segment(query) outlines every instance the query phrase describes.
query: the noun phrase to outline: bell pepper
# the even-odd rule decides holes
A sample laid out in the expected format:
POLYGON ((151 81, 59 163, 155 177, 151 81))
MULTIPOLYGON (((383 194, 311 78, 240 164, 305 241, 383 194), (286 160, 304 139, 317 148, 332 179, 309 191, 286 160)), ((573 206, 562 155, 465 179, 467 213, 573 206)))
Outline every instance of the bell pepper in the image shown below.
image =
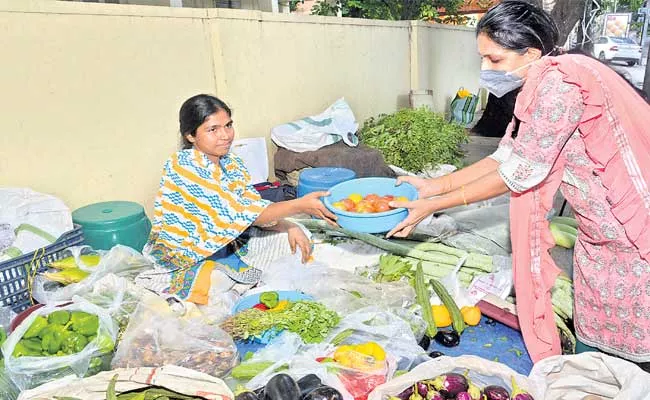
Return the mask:
POLYGON ((24 347, 28 349, 36 352, 40 352, 42 349, 42 345, 41 340, 37 338, 25 339, 24 338, 19 341, 24 347))
POLYGON ((108 335, 104 333, 102 333, 98 335, 96 339, 96 343, 99 349, 102 354, 109 353, 113 351, 115 347, 115 343, 112 338, 108 335))
POLYGON ((72 325, 72 330, 83 335, 88 336, 96 334, 99 327, 99 318, 95 315, 88 314, 84 317, 80 317, 74 320, 74 312, 71 319, 72 325))
POLYGON ((25 356, 30 356, 37 357, 42 356, 41 351, 36 351, 26 348, 24 344, 20 342, 18 342, 14 347, 12 354, 13 357, 17 358, 25 356))
POLYGON ((357 345, 343 345, 338 347, 335 351, 333 357, 335 361, 343 366, 360 370, 375 370, 381 368, 384 363, 386 355, 384 350, 376 342, 370 342, 357 345))
POLYGON ((263 311, 267 311, 268 309, 269 308, 265 305, 261 303, 259 303, 254 306, 251 308, 257 309, 263 311))
POLYGON ((288 308, 289 302, 288 300, 282 300, 278 302, 276 306, 268 310, 270 312, 277 312, 282 311, 288 308))
POLYGON ((30 326, 24 334, 23 337, 28 339, 37 337, 42 330, 48 326, 48 323, 46 318, 42 316, 37 316, 30 326))
POLYGON ((77 353, 81 351, 85 348, 88 343, 88 339, 84 336, 76 332, 68 332, 62 343, 62 350, 64 353, 71 354, 77 353))
POLYGON ((47 352, 51 355, 55 355, 61 348, 63 340, 63 334, 57 331, 51 331, 44 336, 41 342, 42 349, 47 352))
POLYGON ((63 325, 67 324, 70 319, 70 312, 69 312, 65 310, 58 310, 60 311, 56 311, 49 314, 47 319, 49 324, 63 325))
POLYGON ((260 302, 270 309, 271 309, 277 306, 279 301, 279 295, 278 293, 274 291, 269 291, 271 292, 265 292, 260 295, 260 302))

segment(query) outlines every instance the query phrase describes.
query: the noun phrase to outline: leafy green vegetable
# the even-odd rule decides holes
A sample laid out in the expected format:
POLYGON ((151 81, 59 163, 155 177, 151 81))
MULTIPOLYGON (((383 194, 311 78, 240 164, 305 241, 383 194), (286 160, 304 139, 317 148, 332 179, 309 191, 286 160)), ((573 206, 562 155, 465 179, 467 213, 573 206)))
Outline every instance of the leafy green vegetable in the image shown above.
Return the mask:
POLYGON ((393 255, 384 255, 380 256, 379 271, 375 281, 380 283, 385 282, 391 282, 399 280, 405 275, 409 275, 412 265, 401 258, 401 257, 393 255))
POLYGON ((261 361, 259 362, 248 362, 242 363, 231 370, 231 376, 236 379, 249 380, 253 378, 274 364, 274 362, 270 361, 261 361))
POLYGON ((287 309, 276 312, 266 312, 255 309, 248 309, 241 312, 224 321, 221 327, 234 337, 232 338, 244 340, 260 337, 267 331, 272 329, 285 330, 296 333, 307 343, 317 343, 322 342, 332 328, 339 323, 340 318, 336 312, 329 310, 322 304, 311 301, 298 301, 289 303, 287 309))
POLYGON ((378 150, 382 153, 386 162, 412 172, 419 172, 430 166, 441 164, 451 164, 461 168, 463 155, 459 145, 468 142, 467 132, 462 126, 447 122, 443 115, 431 112, 425 108, 418 109, 403 109, 389 115, 384 114, 368 119, 359 133, 362 142, 369 146, 378 150))

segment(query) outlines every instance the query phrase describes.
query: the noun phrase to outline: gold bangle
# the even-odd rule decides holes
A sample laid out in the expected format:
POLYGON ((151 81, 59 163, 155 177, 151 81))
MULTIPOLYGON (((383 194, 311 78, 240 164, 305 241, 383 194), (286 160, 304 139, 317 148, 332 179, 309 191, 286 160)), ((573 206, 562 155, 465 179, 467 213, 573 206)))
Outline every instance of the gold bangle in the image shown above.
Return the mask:
POLYGON ((447 193, 450 191, 451 191, 453 184, 451 178, 451 174, 446 175, 447 179, 447 183, 445 186, 445 193, 447 193))
POLYGON ((461 192, 464 205, 467 206, 468 204, 466 200, 465 193, 465 186, 463 186, 465 185, 461 186, 461 192))

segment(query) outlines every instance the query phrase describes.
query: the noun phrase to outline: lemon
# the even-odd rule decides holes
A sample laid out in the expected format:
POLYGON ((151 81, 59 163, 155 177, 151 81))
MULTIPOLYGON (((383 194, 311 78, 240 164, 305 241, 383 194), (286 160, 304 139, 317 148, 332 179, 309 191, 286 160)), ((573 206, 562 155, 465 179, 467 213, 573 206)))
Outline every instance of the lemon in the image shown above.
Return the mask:
POLYGON ((434 320, 436 327, 445 327, 450 326, 452 322, 450 314, 446 306, 442 305, 432 305, 432 312, 434 320))
POLYGON ((359 203, 363 199, 362 195, 357 193, 353 193, 348 196, 348 198, 354 202, 355 204, 359 203))

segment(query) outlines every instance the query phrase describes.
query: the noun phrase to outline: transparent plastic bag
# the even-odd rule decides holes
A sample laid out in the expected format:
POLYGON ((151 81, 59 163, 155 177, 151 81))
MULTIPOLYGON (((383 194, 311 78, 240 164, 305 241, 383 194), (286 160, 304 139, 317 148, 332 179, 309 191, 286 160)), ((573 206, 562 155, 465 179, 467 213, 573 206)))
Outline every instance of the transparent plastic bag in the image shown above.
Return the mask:
POLYGON ((92 291, 95 283, 108 274, 112 274, 130 279, 134 279, 139 273, 146 269, 152 268, 152 263, 134 249, 126 246, 117 245, 107 252, 100 251, 94 252, 87 246, 80 246, 67 249, 71 256, 75 257, 75 261, 80 268, 90 273, 86 278, 79 282, 65 286, 49 281, 39 274, 34 279, 32 295, 36 301, 42 304, 59 303, 69 301, 75 295, 79 295, 92 291), (96 253, 100 255, 99 265, 92 267, 86 266, 80 258, 81 254, 96 253))
POLYGON ((8 374, 17 386, 22 390, 35 387, 43 383, 73 374, 81 377, 87 374, 91 367, 91 362, 98 357, 108 354, 104 340, 109 337, 112 341, 111 352, 117 339, 117 326, 107 311, 75 295, 71 304, 61 307, 50 305, 40 308, 31 313, 28 317, 17 326, 2 347, 2 352, 5 356, 5 367, 8 374), (82 351, 75 354, 63 356, 39 357, 26 356, 17 358, 12 355, 14 348, 34 321, 39 316, 46 316, 55 311, 59 310, 74 311, 80 311, 99 316, 99 326, 96 339, 88 343, 82 351))
POLYGON ((407 319, 393 312, 372 306, 359 310, 344 317, 339 324, 329 335, 325 342, 330 342, 341 335, 347 336, 340 344, 355 344, 369 342, 374 342, 380 345, 386 352, 395 358, 397 368, 401 370, 408 370, 414 365, 428 358, 427 354, 419 345, 412 328, 407 319))
POLYGON ((408 307, 415 302, 415 294, 413 288, 405 282, 394 282, 378 284, 365 277, 359 276, 351 272, 331 268, 319 263, 301 264, 297 257, 284 257, 277 260, 266 269, 262 277, 265 287, 259 290, 297 290, 313 296, 316 300, 342 315, 346 315, 365 307, 373 305, 385 308, 399 308, 408 307))
POLYGON ((452 357, 442 356, 421 364, 406 374, 399 376, 376 388, 368 395, 368 400, 384 400, 401 392, 418 381, 435 378, 439 375, 452 372, 462 374, 467 373, 467 377, 477 386, 481 389, 488 385, 500 385, 512 393, 511 378, 515 379, 518 386, 527 391, 537 400, 543 400, 544 388, 524 375, 519 374, 504 364, 487 360, 476 356, 468 356, 452 357))
POLYGON ((154 367, 162 365, 175 365, 205 373, 218 377, 225 375, 238 363, 238 354, 234 343, 229 335, 218 327, 206 324, 201 320, 197 318, 187 320, 178 318, 168 307, 158 307, 154 308, 143 302, 137 308, 130 321, 111 364, 112 368, 154 367))

